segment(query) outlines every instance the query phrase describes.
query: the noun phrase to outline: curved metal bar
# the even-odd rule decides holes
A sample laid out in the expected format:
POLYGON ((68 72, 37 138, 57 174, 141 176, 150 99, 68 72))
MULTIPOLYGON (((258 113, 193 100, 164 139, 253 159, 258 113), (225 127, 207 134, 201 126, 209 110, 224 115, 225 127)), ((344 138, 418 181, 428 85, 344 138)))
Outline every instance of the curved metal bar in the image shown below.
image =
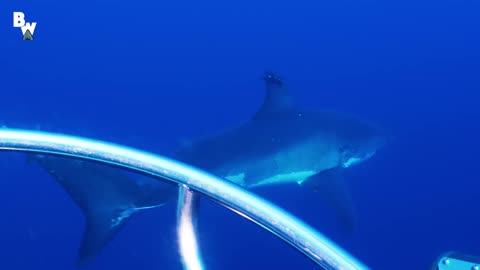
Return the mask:
POLYGON ((65 135, 26 130, 8 129, 0 129, 0 150, 9 150, 56 154, 111 164, 172 181, 181 185, 185 185, 191 189, 214 200, 224 206, 249 219, 277 236, 296 248, 318 265, 328 270, 341 269, 357 269, 362 270, 368 268, 324 236, 290 214, 271 203, 248 191, 213 175, 174 160, 131 148, 91 139, 65 135))
POLYGON ((203 270, 204 268, 201 255, 199 250, 196 230, 197 216, 198 211, 199 195, 190 190, 186 185, 180 185, 177 208, 177 233, 179 242, 182 264, 185 270, 203 270))

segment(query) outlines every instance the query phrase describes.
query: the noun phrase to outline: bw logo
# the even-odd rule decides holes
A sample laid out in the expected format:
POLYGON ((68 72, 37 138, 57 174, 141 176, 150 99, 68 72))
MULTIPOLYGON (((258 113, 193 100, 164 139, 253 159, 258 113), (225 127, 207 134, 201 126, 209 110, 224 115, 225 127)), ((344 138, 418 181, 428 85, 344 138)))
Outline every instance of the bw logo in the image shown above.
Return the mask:
POLYGON ((33 40, 33 36, 37 23, 38 22, 31 22, 33 23, 27 22, 25 20, 25 14, 22 12, 13 12, 13 27, 17 28, 21 28, 22 34, 23 36, 23 40, 33 40))

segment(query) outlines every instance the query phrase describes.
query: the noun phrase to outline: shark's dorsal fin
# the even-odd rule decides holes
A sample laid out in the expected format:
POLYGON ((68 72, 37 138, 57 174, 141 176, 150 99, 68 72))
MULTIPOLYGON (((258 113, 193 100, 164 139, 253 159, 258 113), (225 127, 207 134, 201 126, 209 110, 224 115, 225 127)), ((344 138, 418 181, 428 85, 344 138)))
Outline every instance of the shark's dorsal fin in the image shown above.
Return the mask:
POLYGON ((77 160, 63 157, 42 155, 35 155, 34 158, 64 189, 72 198, 81 209, 86 219, 83 237, 79 250, 77 265, 82 266, 86 265, 98 255, 105 246, 126 223, 135 212, 144 209, 153 208, 165 204, 175 193, 172 189, 152 181, 151 184, 140 185, 127 174, 116 168, 91 162, 77 160))
POLYGON ((270 72, 266 72, 263 78, 265 82, 265 96, 264 101, 259 111, 255 114, 254 119, 258 119, 272 114, 291 111, 294 109, 293 106, 292 101, 287 88, 282 80, 275 74, 270 72))

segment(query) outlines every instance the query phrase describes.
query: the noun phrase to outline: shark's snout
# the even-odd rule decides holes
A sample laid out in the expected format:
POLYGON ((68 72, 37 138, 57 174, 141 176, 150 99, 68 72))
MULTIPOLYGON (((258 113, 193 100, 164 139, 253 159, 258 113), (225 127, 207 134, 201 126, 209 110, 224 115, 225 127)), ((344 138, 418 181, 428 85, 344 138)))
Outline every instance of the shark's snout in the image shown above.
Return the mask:
POLYGON ((344 145, 340 148, 341 160, 341 167, 347 168, 365 161, 369 159, 377 153, 381 149, 387 145, 390 141, 390 137, 381 135, 374 135, 359 139, 354 141, 350 141, 349 144, 344 145))

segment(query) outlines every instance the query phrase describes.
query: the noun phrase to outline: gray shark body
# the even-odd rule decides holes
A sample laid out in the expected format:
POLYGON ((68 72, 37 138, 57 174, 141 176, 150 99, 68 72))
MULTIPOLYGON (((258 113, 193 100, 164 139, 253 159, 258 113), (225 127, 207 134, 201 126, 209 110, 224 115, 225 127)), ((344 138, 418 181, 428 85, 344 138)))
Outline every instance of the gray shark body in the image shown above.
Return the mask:
POLYGON ((265 76, 266 84, 266 97, 263 105, 251 120, 236 128, 217 135, 201 139, 180 150, 177 155, 178 159, 213 173, 248 188, 285 183, 295 183, 302 184, 306 183, 314 176, 334 170, 341 170, 368 159, 385 143, 386 138, 381 130, 372 124, 347 115, 325 112, 307 111, 297 107, 292 103, 287 90, 279 79, 270 73, 265 76))
POLYGON ((281 80, 273 74, 267 73, 264 78, 266 85, 266 93, 263 105, 251 119, 236 128, 192 142, 178 151, 177 159, 208 171, 246 188, 253 188, 271 185, 294 183, 315 191, 336 209, 342 221, 351 229, 355 221, 355 216, 349 193, 342 175, 343 170, 370 158, 386 143, 388 136, 375 125, 352 116, 330 112, 310 111, 295 106, 290 97, 287 89, 281 80))
MULTIPOLYGON (((352 165, 370 158, 386 140, 375 126, 352 117, 333 113, 308 111, 300 109, 293 104, 286 88, 280 80, 272 74, 267 74, 265 78, 266 86, 266 96, 262 106, 252 119, 234 129, 196 141, 180 149, 177 153, 176 158, 247 188, 288 183, 297 183, 317 190, 337 208, 343 219, 350 223, 352 211, 348 194, 345 189, 340 172, 352 165)), ((38 156, 34 158, 68 193, 82 210, 86 218, 86 227, 79 252, 78 264, 82 265, 92 260, 131 217, 137 211, 163 205, 176 193, 172 188, 152 182, 148 185, 140 185, 123 172, 117 169, 94 163, 53 156, 38 156)))

